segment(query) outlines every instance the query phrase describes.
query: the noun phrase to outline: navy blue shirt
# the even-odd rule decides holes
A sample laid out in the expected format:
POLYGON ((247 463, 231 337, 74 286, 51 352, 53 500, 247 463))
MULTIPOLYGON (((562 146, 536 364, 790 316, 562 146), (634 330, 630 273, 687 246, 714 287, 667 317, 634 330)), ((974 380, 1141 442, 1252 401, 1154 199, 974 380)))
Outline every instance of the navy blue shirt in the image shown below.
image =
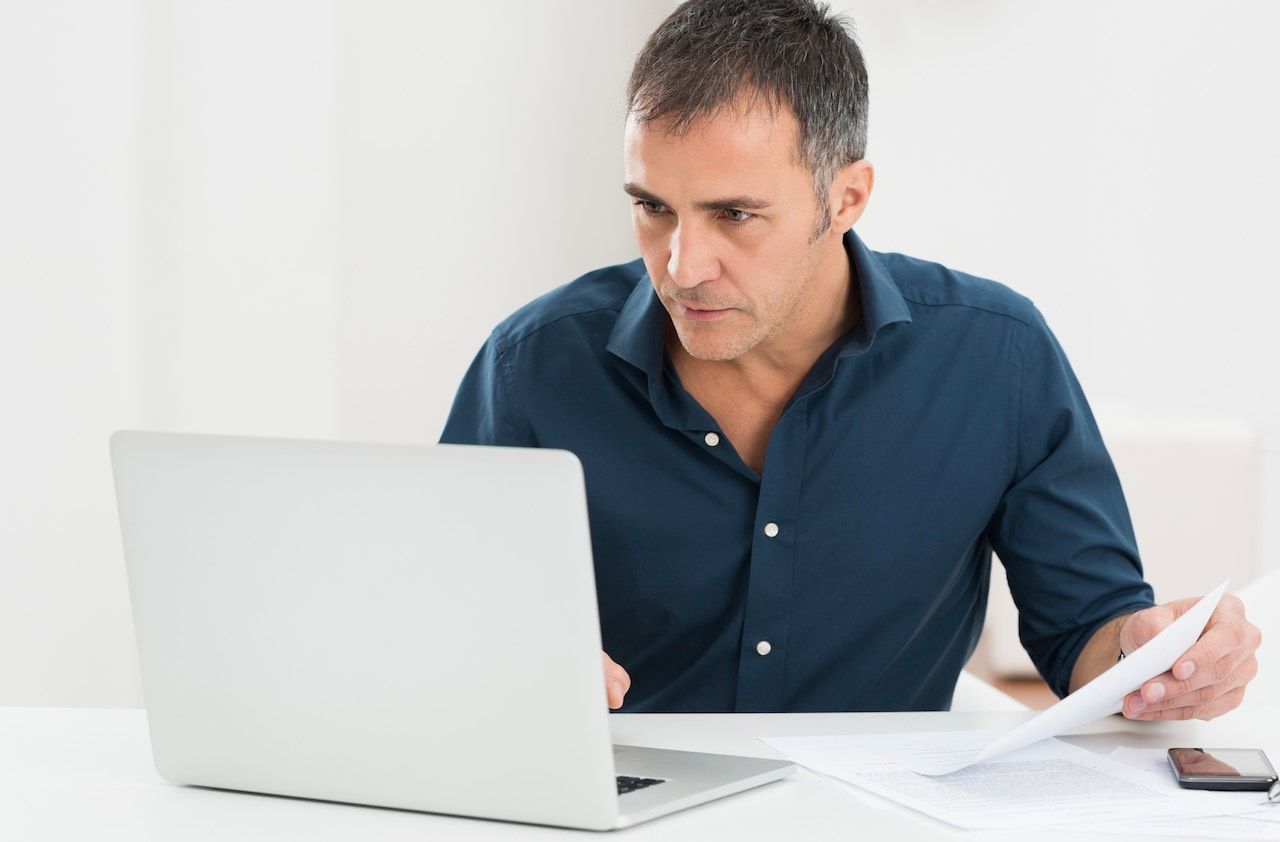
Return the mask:
POLYGON ((740 459, 712 416, 684 390, 663 345, 667 315, 640 260, 591 272, 520 309, 494 329, 460 386, 441 442, 561 448, 578 455, 585 472, 604 649, 632 677, 623 711, 743 712, 947 709, 957 677, 983 628, 993 548, 1003 563, 1019 613, 1020 640, 1053 690, 1064 696, 1077 655, 1097 627, 1119 614, 1151 605, 1121 487, 1084 396, 1057 341, 1031 302, 999 284, 900 254, 871 252, 851 230, 844 239, 862 307, 860 323, 821 356, 788 402, 769 439, 762 476, 740 459))

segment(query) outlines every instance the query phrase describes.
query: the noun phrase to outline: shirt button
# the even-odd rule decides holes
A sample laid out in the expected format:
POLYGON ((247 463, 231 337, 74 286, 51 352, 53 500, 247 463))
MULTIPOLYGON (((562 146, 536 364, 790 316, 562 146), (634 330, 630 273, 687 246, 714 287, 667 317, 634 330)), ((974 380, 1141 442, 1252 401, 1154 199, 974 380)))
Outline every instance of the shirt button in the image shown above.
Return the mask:
POLYGON ((756 648, 757 653, 762 656, 765 656, 769 654, 772 648, 770 643, 766 640, 762 640, 757 643, 756 648))
POLYGON ((776 537, 779 533, 779 526, 774 522, 770 522, 765 524, 763 531, 766 536, 770 538, 776 537))
POLYGON ((714 432, 707 432, 704 438, 706 445, 710 447, 715 447, 720 443, 720 438, 718 434, 714 432))

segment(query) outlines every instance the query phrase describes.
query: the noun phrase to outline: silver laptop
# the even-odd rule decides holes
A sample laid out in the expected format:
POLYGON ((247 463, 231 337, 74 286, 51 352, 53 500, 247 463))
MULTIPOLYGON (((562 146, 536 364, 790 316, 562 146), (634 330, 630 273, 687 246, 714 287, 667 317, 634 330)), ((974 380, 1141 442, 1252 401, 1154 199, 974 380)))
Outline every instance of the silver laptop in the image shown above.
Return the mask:
POLYGON ((454 446, 414 447, 118 431, 110 446, 154 760, 159 773, 174 783, 598 830, 623 827, 785 777, 795 766, 781 761, 611 745, 583 474, 578 459, 565 451, 454 446))

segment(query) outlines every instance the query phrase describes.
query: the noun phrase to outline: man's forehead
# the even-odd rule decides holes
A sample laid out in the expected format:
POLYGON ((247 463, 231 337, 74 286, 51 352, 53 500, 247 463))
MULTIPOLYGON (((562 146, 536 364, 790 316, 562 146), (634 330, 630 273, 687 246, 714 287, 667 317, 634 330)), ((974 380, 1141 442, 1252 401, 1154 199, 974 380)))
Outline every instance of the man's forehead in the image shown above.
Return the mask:
POLYGON ((628 116, 624 142, 624 164, 627 183, 639 184, 656 191, 662 189, 658 182, 674 180, 682 184, 697 182, 720 189, 752 183, 759 185, 759 192, 782 180, 805 174, 798 164, 795 118, 785 109, 770 111, 762 105, 748 110, 727 108, 696 118, 677 130, 670 119, 639 120, 634 113, 628 116))

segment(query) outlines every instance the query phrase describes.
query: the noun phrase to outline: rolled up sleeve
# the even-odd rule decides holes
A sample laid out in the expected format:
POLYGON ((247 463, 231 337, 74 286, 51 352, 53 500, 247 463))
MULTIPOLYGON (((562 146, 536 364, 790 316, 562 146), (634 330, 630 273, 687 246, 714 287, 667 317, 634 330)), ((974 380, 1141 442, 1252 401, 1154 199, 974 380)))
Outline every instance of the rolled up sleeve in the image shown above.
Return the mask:
POLYGON ((988 527, 989 540, 1005 566, 1010 589, 1019 612, 1019 638, 1040 673, 1059 697, 1067 695, 1071 673, 1082 648, 1100 626, 1116 616, 1153 605, 1153 589, 1145 582, 1132 525, 1118 477, 1081 388, 1060 345, 1037 312, 1036 318, 1022 327, 1018 393, 1018 428, 1014 444, 1014 475, 988 527))

